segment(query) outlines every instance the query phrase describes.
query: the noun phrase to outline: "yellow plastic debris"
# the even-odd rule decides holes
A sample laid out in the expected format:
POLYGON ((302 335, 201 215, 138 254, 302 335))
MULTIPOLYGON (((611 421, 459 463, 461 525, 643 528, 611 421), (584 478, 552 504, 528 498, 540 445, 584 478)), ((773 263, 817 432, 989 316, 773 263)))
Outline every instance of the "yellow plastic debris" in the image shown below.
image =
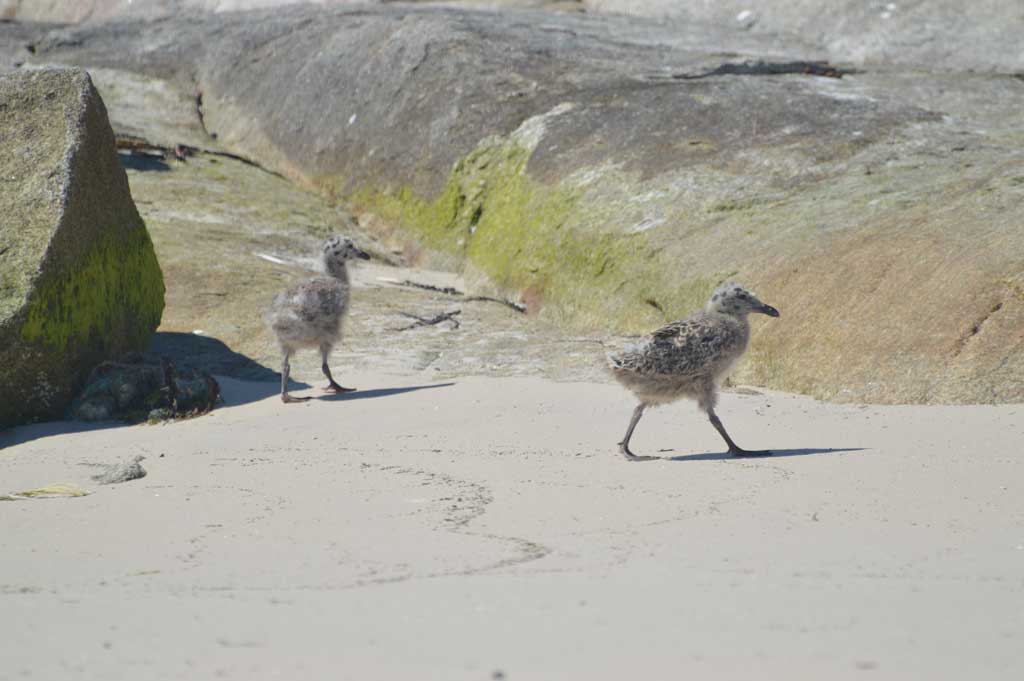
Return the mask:
POLYGON ((14 492, 4 495, 0 495, 0 501, 12 501, 37 498, 49 498, 80 497, 90 495, 90 491, 84 490, 72 483, 56 483, 44 487, 14 492))

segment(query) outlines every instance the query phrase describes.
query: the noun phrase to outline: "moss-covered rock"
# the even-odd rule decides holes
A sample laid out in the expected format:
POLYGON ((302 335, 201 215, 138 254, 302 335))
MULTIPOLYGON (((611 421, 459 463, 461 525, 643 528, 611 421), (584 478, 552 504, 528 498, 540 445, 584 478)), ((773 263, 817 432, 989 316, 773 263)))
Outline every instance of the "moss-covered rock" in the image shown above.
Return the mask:
POLYGON ((162 315, 164 290, 163 279, 150 239, 132 200, 123 168, 119 164, 105 108, 85 71, 67 69, 44 69, 0 77, 0 306, 0 426, 61 416, 89 371, 103 359, 145 348, 162 315))

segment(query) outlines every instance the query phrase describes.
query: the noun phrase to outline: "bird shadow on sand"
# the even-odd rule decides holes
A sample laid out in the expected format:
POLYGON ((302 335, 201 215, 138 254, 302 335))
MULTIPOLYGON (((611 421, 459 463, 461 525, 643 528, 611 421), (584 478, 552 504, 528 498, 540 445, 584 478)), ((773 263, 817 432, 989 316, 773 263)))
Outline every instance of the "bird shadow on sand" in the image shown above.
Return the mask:
MULTIPOLYGON (((308 397, 313 401, 346 401, 384 397, 427 389, 447 387, 455 384, 451 382, 425 385, 361 390, 357 389, 353 392, 340 394, 319 390, 319 385, 316 386, 296 381, 289 381, 289 392, 296 397, 308 397), (313 394, 302 394, 313 388, 313 394)), ((242 380, 224 376, 217 376, 220 385, 222 402, 218 407, 234 407, 244 405, 280 395, 280 382, 242 380)))
MULTIPOLYGON (((222 403, 219 407, 236 407, 263 400, 280 394, 280 382, 239 380, 223 376, 216 376, 220 386, 222 403)), ((306 383, 289 381, 289 390, 304 390, 312 387, 306 383)))
POLYGON ((344 393, 327 393, 315 399, 326 401, 347 401, 385 397, 423 390, 430 389, 448 387, 455 385, 454 382, 441 383, 390 388, 383 388, 362 390, 358 389, 352 392, 344 393))
MULTIPOLYGON (((690 454, 659 457, 659 460, 681 462, 690 461, 745 460, 770 460, 778 458, 826 454, 841 454, 847 452, 862 451, 866 448, 803 448, 799 449, 784 449, 772 450, 772 456, 756 457, 736 457, 727 452, 690 454)), ((660 450, 664 452, 671 452, 675 450, 660 450)))

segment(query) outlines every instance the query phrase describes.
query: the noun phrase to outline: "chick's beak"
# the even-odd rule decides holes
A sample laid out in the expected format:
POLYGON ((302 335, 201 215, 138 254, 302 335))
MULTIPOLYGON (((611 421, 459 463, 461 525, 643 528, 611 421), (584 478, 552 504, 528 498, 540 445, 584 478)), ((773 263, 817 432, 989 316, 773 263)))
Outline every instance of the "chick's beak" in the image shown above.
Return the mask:
POLYGON ((762 303, 757 309, 756 311, 767 315, 773 317, 779 317, 780 315, 779 311, 775 308, 769 305, 762 303))
POLYGON ((361 259, 367 260, 371 258, 371 256, 367 253, 361 250, 357 249, 356 250, 356 255, 361 259))

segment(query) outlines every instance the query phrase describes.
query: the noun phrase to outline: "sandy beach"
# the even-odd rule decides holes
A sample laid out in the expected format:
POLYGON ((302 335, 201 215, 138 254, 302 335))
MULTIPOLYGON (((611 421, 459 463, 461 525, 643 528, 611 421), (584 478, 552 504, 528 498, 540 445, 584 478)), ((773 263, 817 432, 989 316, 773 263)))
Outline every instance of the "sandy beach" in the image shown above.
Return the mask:
MULTIPOLYGON (((400 679, 846 678, 1013 679, 1024 673, 1024 497, 1021 492, 1024 421, 1020 406, 902 407, 823 404, 801 396, 745 389, 724 394, 719 413, 740 444, 777 450, 770 460, 733 460, 695 406, 685 403, 651 412, 634 435, 634 450, 666 458, 630 464, 615 451, 633 402, 613 384, 485 377, 430 380, 430 374, 376 373, 342 374, 361 391, 342 397, 299 391, 319 398, 301 405, 281 405, 274 384, 221 379, 227 406, 199 418, 162 425, 92 427, 66 423, 27 426, 0 434, 0 494, 67 481, 92 492, 79 498, 31 499, 0 504, 1 679, 301 679, 400 679), (95 485, 90 464, 123 462, 143 454, 147 477, 117 485, 95 485)), ((298 377, 319 386, 320 378, 309 371, 298 377)))
POLYGON ((0 0, 0 681, 412 680, 435 681, 1017 681, 1024 678, 1024 121, 1024 13, 1019 0, 959 3, 671 2, 660 0, 453 0, 437 3, 258 0, 0 0), (733 367, 716 412, 739 447, 774 450, 772 458, 732 458, 708 417, 689 401, 647 411, 628 446, 655 461, 629 462, 617 451, 637 402, 608 374, 606 355, 700 309, 708 314, 638 347, 622 367, 659 384, 643 400, 685 389, 703 395, 733 367), (190 416, 155 424, 40 422, 63 417, 108 418, 133 395, 141 397, 123 413, 190 416), (282 404, 278 373, 288 361, 301 404, 282 404), (141 461, 146 475, 108 485, 109 469, 141 461), (351 394, 324 393, 323 361, 351 394), (145 349, 151 369, 122 366, 145 349), (277 295, 304 280, 306 296, 277 295))

